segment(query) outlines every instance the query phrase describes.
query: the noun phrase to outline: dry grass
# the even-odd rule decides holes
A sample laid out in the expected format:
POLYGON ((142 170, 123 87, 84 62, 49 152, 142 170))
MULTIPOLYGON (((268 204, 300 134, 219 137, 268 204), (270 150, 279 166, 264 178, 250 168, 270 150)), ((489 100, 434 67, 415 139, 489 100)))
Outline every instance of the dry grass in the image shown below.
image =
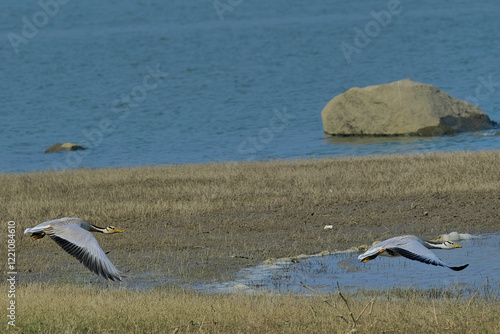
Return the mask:
POLYGON ((291 209, 308 211, 357 202, 377 200, 383 198, 391 199, 410 198, 416 196, 454 192, 489 192, 498 190, 500 153, 496 151, 478 153, 405 155, 335 159, 284 161, 261 163, 238 163, 89 170, 85 169, 62 172, 50 172, 0 175, 1 199, 8 204, 1 212, 4 216, 28 225, 63 215, 78 215, 100 224, 125 221, 144 222, 156 220, 182 219, 209 215, 242 215, 272 212, 288 213, 291 209))
MULTIPOLYGON (((158 289, 142 292, 102 289, 71 285, 30 284, 19 287, 16 328, 19 333, 171 333, 346 333, 353 327, 349 312, 341 298, 336 294, 321 296, 289 295, 260 295, 252 296, 236 294, 224 295, 209 295, 174 289, 158 289)), ((386 292, 379 294, 372 305, 367 298, 354 298, 346 295, 355 318, 357 333, 440 333, 444 332, 463 333, 498 333, 498 319, 499 301, 490 302, 478 297, 463 301, 446 298, 430 298, 409 290, 405 294, 400 292, 401 298, 393 298, 386 292)))

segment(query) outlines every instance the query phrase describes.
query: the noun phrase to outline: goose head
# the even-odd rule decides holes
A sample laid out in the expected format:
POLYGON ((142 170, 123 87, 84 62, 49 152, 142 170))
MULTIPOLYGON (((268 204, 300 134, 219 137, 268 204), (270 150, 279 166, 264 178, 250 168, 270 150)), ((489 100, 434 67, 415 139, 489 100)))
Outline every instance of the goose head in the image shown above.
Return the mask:
POLYGON ((442 249, 446 249, 461 248, 462 246, 451 241, 446 241, 441 244, 437 244, 436 246, 442 249))
POLYGON ((121 233, 122 231, 117 229, 113 226, 107 226, 107 227, 103 229, 102 233, 110 234, 115 233, 121 233))

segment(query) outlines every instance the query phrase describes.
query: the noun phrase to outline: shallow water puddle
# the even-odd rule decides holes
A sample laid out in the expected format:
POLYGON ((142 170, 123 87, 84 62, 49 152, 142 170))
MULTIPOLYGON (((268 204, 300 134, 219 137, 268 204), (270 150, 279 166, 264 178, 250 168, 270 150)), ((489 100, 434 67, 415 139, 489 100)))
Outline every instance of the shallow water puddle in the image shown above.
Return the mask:
POLYGON ((449 265, 454 266, 469 264, 464 270, 456 272, 448 268, 434 266, 414 261, 401 257, 395 258, 379 257, 366 263, 361 263, 357 258, 360 253, 351 251, 297 258, 297 263, 290 258, 278 260, 270 264, 264 264, 242 270, 235 281, 199 286, 197 290, 219 293, 243 291, 250 293, 263 292, 292 292, 309 293, 300 282, 320 292, 336 291, 337 281, 343 289, 353 290, 360 289, 376 289, 405 288, 410 287, 423 289, 434 288, 447 288, 474 293, 477 289, 481 293, 500 295, 500 263, 497 259, 500 249, 500 234, 487 234, 489 235, 473 236, 469 239, 456 241, 464 247, 448 250, 433 250, 439 258, 449 265))

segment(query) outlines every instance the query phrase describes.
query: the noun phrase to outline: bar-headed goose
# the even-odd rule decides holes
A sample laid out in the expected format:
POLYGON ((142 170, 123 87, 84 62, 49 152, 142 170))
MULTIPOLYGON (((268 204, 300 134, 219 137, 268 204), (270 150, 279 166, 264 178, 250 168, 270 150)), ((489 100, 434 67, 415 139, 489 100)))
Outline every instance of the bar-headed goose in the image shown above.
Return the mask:
POLYGON ((47 235, 66 251, 77 259, 92 272, 109 280, 116 281, 121 281, 121 272, 117 270, 101 248, 91 232, 99 232, 108 234, 122 232, 114 227, 110 226, 103 228, 92 225, 79 218, 66 217, 58 219, 47 221, 36 226, 25 230, 24 234, 30 233, 33 240, 39 239, 47 235))
POLYGON ((391 238, 374 245, 357 258, 363 262, 375 259, 378 255, 391 257, 402 256, 414 260, 433 265, 447 267, 453 270, 458 271, 465 269, 469 264, 457 267, 452 267, 447 265, 428 249, 449 249, 460 248, 461 246, 451 241, 446 241, 441 243, 429 241, 425 241, 413 235, 405 235, 391 238))

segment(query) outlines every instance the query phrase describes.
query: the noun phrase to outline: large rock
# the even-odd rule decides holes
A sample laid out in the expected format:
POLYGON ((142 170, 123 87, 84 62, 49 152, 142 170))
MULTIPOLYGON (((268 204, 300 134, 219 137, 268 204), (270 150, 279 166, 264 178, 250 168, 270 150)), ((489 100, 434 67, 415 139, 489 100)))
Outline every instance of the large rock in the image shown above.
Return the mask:
POLYGON ((57 143, 53 145, 45 150, 45 153, 49 153, 63 151, 83 150, 85 149, 84 147, 71 143, 67 142, 69 143, 60 144, 62 143, 57 143))
POLYGON ((458 132, 491 129, 495 124, 481 109, 467 102, 455 98, 433 86, 406 79, 387 84, 371 86, 363 88, 353 88, 333 98, 325 107, 321 113, 325 132, 334 135, 423 135, 427 136, 434 135, 453 134, 458 132))

